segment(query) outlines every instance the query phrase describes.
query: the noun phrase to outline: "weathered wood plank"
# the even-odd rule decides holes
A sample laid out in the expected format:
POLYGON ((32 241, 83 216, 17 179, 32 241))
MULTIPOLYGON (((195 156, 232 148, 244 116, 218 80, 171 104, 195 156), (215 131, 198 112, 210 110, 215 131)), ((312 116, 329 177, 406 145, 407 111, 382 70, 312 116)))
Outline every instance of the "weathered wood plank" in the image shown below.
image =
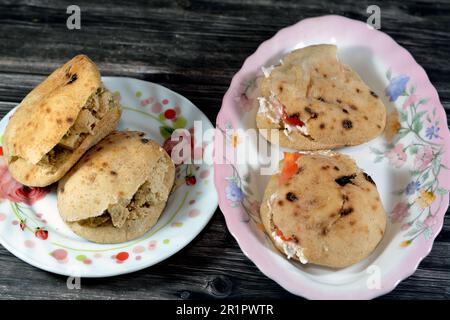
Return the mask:
MULTIPOLYGON (((246 57, 255 51, 259 44, 272 36, 280 29, 304 18, 328 14, 340 14, 360 20, 366 20, 366 8, 372 1, 355 1, 346 0, 337 2, 306 0, 277 1, 263 0, 249 1, 220 0, 136 1, 117 0, 100 3, 85 0, 76 2, 82 8, 82 30, 69 32, 65 26, 66 17, 65 10, 72 1, 4 0, 0 2, 0 117, 4 115, 53 69, 77 53, 86 53, 98 63, 103 75, 128 76, 160 83, 182 94, 199 106, 214 123, 222 98, 234 73, 238 71, 246 57)), ((184 250, 160 264, 133 274, 106 279, 82 279, 82 290, 68 290, 65 284, 66 278, 41 271, 19 260, 0 247, 0 298, 59 299, 153 299, 232 298, 242 299, 271 298, 281 299, 294 297, 264 275, 243 255, 236 242, 227 230, 221 213, 218 209, 214 217, 202 233, 184 250)), ((442 103, 450 116, 450 67, 448 63, 450 55, 450 1, 417 1, 399 2, 391 0, 377 2, 382 11, 382 29, 408 50, 425 69, 439 92, 442 103)), ((435 299, 450 298, 450 219, 447 214, 444 226, 430 254, 421 264, 416 273, 383 298, 416 299, 422 298, 435 299)))

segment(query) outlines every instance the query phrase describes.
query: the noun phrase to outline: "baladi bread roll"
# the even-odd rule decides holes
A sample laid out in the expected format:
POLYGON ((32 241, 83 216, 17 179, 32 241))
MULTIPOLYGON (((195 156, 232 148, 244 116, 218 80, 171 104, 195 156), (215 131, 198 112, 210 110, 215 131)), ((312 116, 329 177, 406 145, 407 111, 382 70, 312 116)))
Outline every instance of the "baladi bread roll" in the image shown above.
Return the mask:
POLYGON ((58 206, 61 217, 75 233, 91 241, 99 243, 118 243, 134 239, 142 235, 155 225, 164 208, 174 182, 175 169, 172 161, 168 154, 155 142, 144 138, 144 133, 129 131, 112 133, 86 153, 64 178, 59 181, 57 192, 58 206))
POLYGON ((87 57, 83 55, 78 55, 55 71, 25 97, 9 121, 3 137, 3 145, 6 162, 13 177, 24 185, 41 187, 49 185, 59 180, 78 160, 90 147, 94 145, 114 129, 118 123, 121 113, 118 99, 102 85, 99 71, 93 62, 87 57))
POLYGON ((258 98, 254 102, 259 108, 256 119, 258 129, 271 129, 279 130, 279 141, 271 141, 270 130, 264 130, 260 131, 264 138, 279 145, 299 150, 313 150, 330 149, 346 146, 362 144, 378 136, 384 130, 386 118, 386 109, 383 103, 376 93, 369 88, 354 71, 340 62, 337 58, 337 47, 333 45, 315 45, 296 50, 285 56, 280 65, 274 67, 270 73, 266 71, 266 77, 258 78, 257 83, 257 92, 258 98))
POLYGON ((365 258, 372 253, 384 235, 386 224, 386 215, 374 181, 356 166, 355 162, 348 156, 329 152, 315 152, 307 154, 287 154, 280 165, 281 171, 272 176, 266 188, 260 212, 264 228, 276 247, 288 257, 306 263, 338 268, 349 266, 365 258))

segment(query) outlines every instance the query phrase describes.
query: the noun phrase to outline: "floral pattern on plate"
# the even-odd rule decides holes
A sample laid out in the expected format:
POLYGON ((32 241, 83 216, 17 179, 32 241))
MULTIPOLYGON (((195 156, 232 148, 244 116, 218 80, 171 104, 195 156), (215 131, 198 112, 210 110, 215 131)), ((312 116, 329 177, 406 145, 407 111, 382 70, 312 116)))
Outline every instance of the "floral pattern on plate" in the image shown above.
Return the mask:
MULTIPOLYGON (((62 221, 57 211, 55 188, 32 188, 21 185, 10 176, 0 151, 0 242, 4 247, 23 260, 37 267, 59 274, 87 277, 97 277, 110 276, 139 270, 152 265, 172 255, 189 243, 203 228, 209 220, 217 207, 217 195, 208 183, 213 176, 212 167, 207 164, 182 164, 176 166, 176 181, 167 205, 157 224, 141 238, 121 244, 107 245, 91 243, 75 235, 62 221)), ((125 78, 105 77, 103 82, 111 90, 120 95, 123 112, 118 129, 140 130, 159 143, 170 153, 174 145, 169 137, 175 129, 184 128, 193 133, 193 121, 200 120, 205 129, 212 128, 210 121, 190 102, 182 96, 159 85, 133 79, 125 78)), ((198 159, 212 152, 211 140, 199 144, 193 139, 191 142, 192 156, 198 159)), ((13 110, 0 122, 0 133, 2 133, 13 110)))
MULTIPOLYGON (((448 190, 450 186, 449 158, 450 136, 444 111, 437 94, 423 70, 407 52, 382 32, 368 28, 364 23, 338 16, 325 16, 305 20, 281 30, 272 38, 261 44, 257 51, 247 59, 239 72, 235 75, 225 96, 216 123, 222 133, 215 138, 216 161, 224 157, 218 150, 239 150, 243 138, 237 130, 255 128, 256 105, 254 101, 255 77, 263 74, 261 68, 277 63, 284 53, 312 44, 332 43, 337 45, 340 59, 355 70, 362 78, 382 99, 388 110, 386 129, 383 135, 363 145, 345 148, 338 150, 351 156, 376 182, 385 208, 389 218, 385 236, 373 254, 359 263, 344 269, 334 270, 312 265, 302 265, 286 259, 275 249, 262 228, 259 216, 259 207, 269 176, 259 174, 262 163, 228 164, 215 164, 215 182, 219 195, 219 205, 224 215, 229 229, 245 253, 264 273, 292 293, 313 299, 366 299, 375 297, 391 291, 400 281, 413 273, 422 259, 430 252, 434 238, 442 227, 444 214, 448 205, 448 190), (373 282, 374 274, 378 280, 373 282)), ((284 149, 276 147, 275 153, 281 160, 284 149)))

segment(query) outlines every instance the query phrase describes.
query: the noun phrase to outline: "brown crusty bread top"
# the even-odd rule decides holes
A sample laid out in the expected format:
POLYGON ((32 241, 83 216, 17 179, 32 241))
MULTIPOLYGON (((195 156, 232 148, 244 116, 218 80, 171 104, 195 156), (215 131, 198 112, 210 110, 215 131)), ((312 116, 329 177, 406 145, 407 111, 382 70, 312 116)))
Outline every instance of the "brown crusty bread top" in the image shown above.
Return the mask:
POLYGON ((279 124, 273 122, 265 113, 258 113, 256 121, 259 129, 280 129, 280 146, 302 150, 309 150, 328 149, 351 145, 356 145, 364 143, 378 136, 384 130, 386 118, 386 109, 382 101, 374 91, 365 84, 358 74, 337 59, 337 46, 323 44, 310 46, 291 52, 283 58, 283 63, 275 67, 267 78, 258 79, 258 87, 261 92, 261 96, 269 100, 276 99, 284 106, 288 116, 296 116, 305 124, 309 135, 305 136, 295 130, 286 136, 279 124))
MULTIPOLYGON (((154 168, 159 165, 169 165, 169 171, 174 171, 174 165, 168 154, 155 142, 144 137, 145 133, 132 131, 123 131, 121 132, 114 132, 88 151, 72 169, 59 181, 57 193, 58 197, 58 207, 61 217, 68 223, 102 215, 109 205, 118 203, 119 199, 131 199, 138 189, 146 180, 150 179, 154 168)), ((173 184, 173 178, 170 183, 173 184)), ((167 188, 171 189, 171 185, 167 188)))
POLYGON ((46 79, 28 94, 20 104, 8 123, 3 139, 4 152, 7 157, 16 156, 24 159, 31 163, 35 164, 58 143, 77 118, 78 114, 89 98, 101 85, 101 76, 95 64, 85 55, 78 55, 57 69, 46 79))
MULTIPOLYGON (((375 183, 370 176, 363 172, 349 156, 340 153, 319 153, 303 154, 297 162, 299 168, 298 173, 294 175, 283 185, 279 184, 279 173, 274 174, 271 178, 265 191, 260 213, 263 224, 267 233, 273 239, 272 233, 275 225, 286 238, 292 238, 296 240, 296 244, 303 248, 303 254, 309 263, 337 268, 349 266, 367 257, 376 247, 384 235, 386 224, 386 215, 375 183)), ((275 243, 282 253, 284 249, 275 243)), ((281 161, 280 168, 284 165, 281 161)))

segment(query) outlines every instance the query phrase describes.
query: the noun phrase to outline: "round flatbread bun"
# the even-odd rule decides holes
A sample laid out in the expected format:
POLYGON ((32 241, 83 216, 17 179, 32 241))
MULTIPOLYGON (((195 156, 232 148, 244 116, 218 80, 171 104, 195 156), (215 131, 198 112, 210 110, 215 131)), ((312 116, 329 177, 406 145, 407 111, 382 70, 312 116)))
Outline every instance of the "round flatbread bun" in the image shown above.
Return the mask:
POLYGON ((337 47, 333 45, 315 45, 296 50, 285 56, 280 65, 275 66, 270 72, 266 71, 266 76, 257 79, 258 98, 254 100, 258 110, 256 118, 256 124, 259 129, 272 129, 279 130, 279 141, 273 141, 272 136, 264 131, 260 131, 264 138, 279 145, 299 150, 317 150, 330 149, 346 146, 362 144, 380 135, 384 130, 386 119, 386 108, 377 94, 362 81, 358 74, 340 62, 337 57, 337 47))
POLYGON ((315 153, 303 154, 285 167, 285 159, 280 164, 281 171, 272 176, 265 191, 260 213, 264 228, 276 247, 289 258, 296 259, 303 263, 310 263, 323 266, 338 268, 349 266, 362 260, 372 253, 384 235, 386 224, 386 216, 375 183, 369 175, 359 169, 351 158, 345 155, 327 152, 317 152, 315 153), (286 172, 291 174, 286 177, 286 172))
POLYGON ((141 236, 155 225, 165 206, 174 182, 175 168, 170 156, 155 142, 146 138, 144 132, 124 131, 112 133, 87 152, 65 177, 59 181, 57 192, 59 212, 62 218, 75 233, 91 241, 99 243, 118 243, 128 241, 141 236))
POLYGON ((78 55, 60 67, 27 95, 20 104, 9 121, 3 137, 3 148, 5 159, 12 176, 24 185, 41 187, 49 185, 59 180, 79 159, 86 151, 109 133, 115 129, 121 114, 120 106, 117 98, 102 85, 99 71, 93 62, 87 57, 83 55, 78 55))

